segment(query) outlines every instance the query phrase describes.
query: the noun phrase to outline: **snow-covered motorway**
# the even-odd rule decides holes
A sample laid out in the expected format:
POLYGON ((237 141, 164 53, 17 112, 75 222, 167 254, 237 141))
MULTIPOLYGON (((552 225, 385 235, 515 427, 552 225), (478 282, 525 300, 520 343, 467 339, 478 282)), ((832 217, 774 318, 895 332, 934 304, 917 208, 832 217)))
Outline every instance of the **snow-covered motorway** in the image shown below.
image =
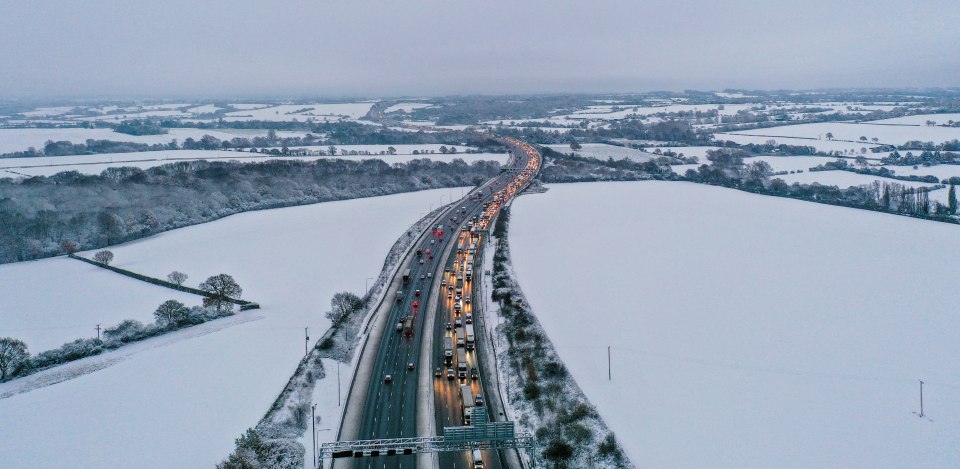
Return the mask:
MULTIPOLYGON (((510 140, 514 156, 512 167, 523 171, 506 171, 471 192, 471 196, 452 207, 440 218, 447 231, 443 237, 426 236, 416 248, 422 252, 410 270, 410 283, 398 305, 385 312, 388 316, 377 319, 377 328, 370 336, 371 346, 364 348, 359 369, 354 379, 340 436, 341 440, 394 438, 424 436, 425 428, 437 432, 434 422, 446 422, 451 414, 462 415, 458 400, 447 394, 445 399, 437 397, 436 415, 432 415, 420 406, 426 401, 434 399, 434 387, 424 387, 421 383, 434 381, 435 356, 442 355, 442 341, 433 339, 444 323, 438 304, 446 305, 446 290, 441 284, 448 277, 443 274, 443 268, 453 264, 453 241, 458 240, 462 229, 473 215, 479 217, 488 207, 487 216, 495 215, 501 204, 511 198, 530 181, 539 166, 539 155, 530 147, 510 140), (393 325, 399 323, 401 316, 413 316, 412 330, 403 332, 403 336, 393 331, 393 325), (433 360, 422 358, 422 350, 427 350, 433 360), (457 402, 455 409, 442 403, 457 402), (408 370, 407 363, 413 363, 414 371, 408 370), (417 301, 419 307, 413 308, 413 301, 417 301), (389 374, 391 381, 384 380, 389 374)), ((357 460, 354 467, 409 467, 417 462, 414 456, 393 456, 386 459, 357 460)), ((468 454, 442 455, 440 460, 470 464, 468 454)), ((488 467, 500 468, 499 455, 487 451, 488 467)), ((459 387, 441 386, 435 387, 443 393, 459 392, 459 387)), ((395 291, 387 295, 387 304, 397 303, 395 291)), ((481 229, 487 225, 481 221, 476 228, 481 229)), ((481 362, 480 373, 484 372, 481 362)))
POLYGON ((953 225, 681 182, 551 184, 549 192, 521 197, 513 204, 509 236, 515 273, 534 311, 567 367, 638 467, 787 468, 830 467, 960 467, 960 375, 955 265, 960 264, 960 228, 953 225), (920 379, 924 380, 924 409, 930 420, 918 418, 920 379), (607 346, 612 347, 612 381, 607 376, 607 346))

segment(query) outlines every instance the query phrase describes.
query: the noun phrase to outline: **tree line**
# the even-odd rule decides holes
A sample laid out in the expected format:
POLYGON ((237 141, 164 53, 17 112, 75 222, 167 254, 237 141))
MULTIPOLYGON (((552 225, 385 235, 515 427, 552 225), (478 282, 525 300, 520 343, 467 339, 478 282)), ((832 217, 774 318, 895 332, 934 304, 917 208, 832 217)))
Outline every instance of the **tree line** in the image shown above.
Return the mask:
POLYGON ((388 164, 381 160, 350 161, 321 159, 314 161, 272 161, 257 163, 241 163, 225 161, 184 161, 147 169, 128 167, 108 168, 99 175, 85 175, 75 171, 63 172, 49 177, 39 176, 20 179, 0 178, 0 264, 52 256, 83 249, 92 249, 140 238, 171 229, 209 221, 240 212, 363 197, 369 197, 436 188, 476 185, 498 173, 501 165, 492 161, 480 161, 469 164, 458 158, 448 162, 419 159, 404 163, 388 164))

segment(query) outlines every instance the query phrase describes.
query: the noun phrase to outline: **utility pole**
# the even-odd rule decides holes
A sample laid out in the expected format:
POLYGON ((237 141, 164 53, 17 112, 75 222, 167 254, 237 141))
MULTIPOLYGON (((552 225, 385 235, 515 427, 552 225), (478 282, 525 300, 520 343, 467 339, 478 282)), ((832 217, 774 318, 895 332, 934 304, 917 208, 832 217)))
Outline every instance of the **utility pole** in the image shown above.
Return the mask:
POLYGON ((314 403, 311 408, 311 426, 313 438, 313 467, 317 468, 317 461, 316 452, 317 444, 316 440, 315 417, 315 413, 316 403, 314 403))
POLYGON ((611 356, 611 348, 612 347, 608 346, 608 380, 612 381, 612 375, 611 356))
POLYGON ((308 329, 309 328, 305 327, 305 357, 308 353, 308 346, 309 340, 308 329))
POLYGON ((99 343, 100 339, 101 324, 99 324, 99 322, 96 326, 97 336, 97 340, 99 343))
POLYGON ((919 417, 924 417, 923 402, 923 386, 924 382, 920 379, 920 410, 919 417))
POLYGON ((340 374, 340 363, 338 359, 337 364, 337 369, 338 391, 338 407, 342 406, 341 405, 341 395, 340 374))

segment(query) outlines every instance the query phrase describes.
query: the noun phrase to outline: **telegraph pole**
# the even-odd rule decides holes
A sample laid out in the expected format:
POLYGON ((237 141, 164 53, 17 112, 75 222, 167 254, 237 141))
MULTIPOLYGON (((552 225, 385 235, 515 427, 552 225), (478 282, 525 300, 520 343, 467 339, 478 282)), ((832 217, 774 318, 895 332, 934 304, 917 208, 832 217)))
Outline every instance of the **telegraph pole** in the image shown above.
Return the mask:
POLYGON ((924 417, 923 402, 923 386, 924 382, 920 379, 920 410, 919 417, 924 417))
POLYGON ((611 356, 611 346, 608 346, 608 380, 612 381, 612 375, 611 356))
POLYGON ((99 324, 99 322, 96 326, 97 336, 97 340, 99 343, 100 339, 101 324, 99 324))
POLYGON ((340 363, 338 359, 337 361, 337 368, 338 390, 338 407, 342 406, 341 405, 341 395, 340 374, 340 363))
POLYGON ((308 346, 309 340, 308 329, 309 328, 305 327, 305 357, 308 353, 308 346))

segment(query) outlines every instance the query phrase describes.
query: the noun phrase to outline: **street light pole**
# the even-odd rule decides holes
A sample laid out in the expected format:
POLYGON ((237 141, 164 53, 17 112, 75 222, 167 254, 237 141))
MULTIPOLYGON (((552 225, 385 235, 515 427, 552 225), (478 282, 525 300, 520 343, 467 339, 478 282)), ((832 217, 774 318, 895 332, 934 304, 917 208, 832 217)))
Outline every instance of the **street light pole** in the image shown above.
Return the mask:
POLYGON ((342 406, 341 405, 341 394, 340 373, 340 363, 338 359, 337 364, 337 369, 338 391, 338 407, 342 406))
POLYGON ((317 444, 316 440, 315 417, 315 413, 316 403, 314 403, 311 408, 311 427, 313 439, 313 465, 316 469, 317 465, 316 450, 317 444))

